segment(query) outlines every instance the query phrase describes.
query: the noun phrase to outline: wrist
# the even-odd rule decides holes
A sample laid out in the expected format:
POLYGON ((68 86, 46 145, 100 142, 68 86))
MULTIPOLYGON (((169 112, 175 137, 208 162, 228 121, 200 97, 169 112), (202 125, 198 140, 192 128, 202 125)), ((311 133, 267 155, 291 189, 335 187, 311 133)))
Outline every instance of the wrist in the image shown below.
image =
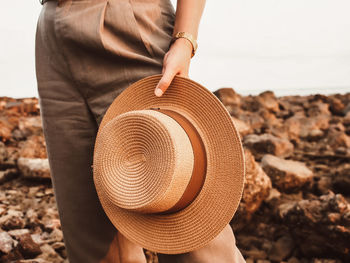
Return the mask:
POLYGON ((188 49, 189 54, 191 55, 192 53, 192 49, 193 49, 192 45, 187 39, 183 38, 179 38, 177 39, 172 43, 174 44, 183 46, 187 49, 188 49))
POLYGON ((193 57, 196 51, 197 47, 197 42, 193 35, 191 33, 183 31, 178 31, 173 37, 170 43, 170 47, 173 43, 173 42, 177 41, 181 43, 187 43, 188 46, 188 43, 191 44, 191 58, 193 57), (179 39, 185 39, 180 41, 179 39))

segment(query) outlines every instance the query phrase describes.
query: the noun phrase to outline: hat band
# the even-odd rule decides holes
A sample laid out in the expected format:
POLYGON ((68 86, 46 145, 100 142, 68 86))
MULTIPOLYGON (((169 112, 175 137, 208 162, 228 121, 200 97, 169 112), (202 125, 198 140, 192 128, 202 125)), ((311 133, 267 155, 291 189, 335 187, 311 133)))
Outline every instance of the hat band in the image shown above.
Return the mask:
POLYGON ((189 205, 196 197, 199 193, 203 185, 205 180, 207 164, 206 153, 204 145, 198 132, 191 122, 186 118, 182 115, 177 112, 168 109, 154 108, 150 108, 148 109, 161 112, 167 115, 177 121, 181 127, 185 130, 190 140, 194 154, 194 158, 193 171, 189 182, 183 194, 175 205, 164 211, 158 214, 173 213, 179 211, 183 209, 189 205))

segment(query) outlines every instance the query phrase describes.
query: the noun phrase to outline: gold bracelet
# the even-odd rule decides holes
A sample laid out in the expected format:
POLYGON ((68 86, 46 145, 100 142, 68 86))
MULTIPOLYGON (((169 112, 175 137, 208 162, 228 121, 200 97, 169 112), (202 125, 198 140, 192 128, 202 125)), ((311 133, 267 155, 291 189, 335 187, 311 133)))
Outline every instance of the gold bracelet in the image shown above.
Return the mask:
POLYGON ((194 38, 192 34, 188 33, 189 32, 180 31, 175 34, 172 39, 169 46, 170 47, 175 40, 179 38, 184 38, 190 41, 190 42, 192 46, 192 50, 191 59, 194 56, 198 46, 196 39, 194 38))

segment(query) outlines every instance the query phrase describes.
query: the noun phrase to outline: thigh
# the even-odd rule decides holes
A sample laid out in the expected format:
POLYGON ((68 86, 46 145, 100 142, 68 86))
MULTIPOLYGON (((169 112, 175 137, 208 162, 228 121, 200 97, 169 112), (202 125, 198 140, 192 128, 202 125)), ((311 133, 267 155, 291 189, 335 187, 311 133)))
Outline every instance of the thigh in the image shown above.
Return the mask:
POLYGON ((71 263, 90 262, 97 262, 107 253, 109 246, 116 234, 116 230, 103 211, 94 187, 92 172, 93 148, 98 126, 95 119, 90 110, 75 81, 71 79, 64 60, 55 39, 54 29, 55 1, 44 3, 43 8, 38 21, 36 37, 36 70, 40 107, 47 152, 50 166, 53 185, 68 257, 71 263))
POLYGON ((144 77, 162 72, 163 58, 168 49, 174 27, 175 13, 170 0, 94 0, 76 1, 68 0, 60 2, 56 10, 55 31, 60 44, 60 48, 64 56, 72 78, 76 81, 92 112, 98 124, 99 124, 109 104, 126 88, 134 82, 144 77))

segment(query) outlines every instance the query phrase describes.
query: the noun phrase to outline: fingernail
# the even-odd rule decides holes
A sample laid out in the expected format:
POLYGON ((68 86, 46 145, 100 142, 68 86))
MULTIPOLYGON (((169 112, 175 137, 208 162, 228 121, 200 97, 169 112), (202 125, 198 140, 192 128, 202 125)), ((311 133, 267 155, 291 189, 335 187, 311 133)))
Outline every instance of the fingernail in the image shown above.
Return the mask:
POLYGON ((159 97, 160 96, 163 94, 162 90, 160 88, 156 88, 155 91, 155 95, 159 97))

